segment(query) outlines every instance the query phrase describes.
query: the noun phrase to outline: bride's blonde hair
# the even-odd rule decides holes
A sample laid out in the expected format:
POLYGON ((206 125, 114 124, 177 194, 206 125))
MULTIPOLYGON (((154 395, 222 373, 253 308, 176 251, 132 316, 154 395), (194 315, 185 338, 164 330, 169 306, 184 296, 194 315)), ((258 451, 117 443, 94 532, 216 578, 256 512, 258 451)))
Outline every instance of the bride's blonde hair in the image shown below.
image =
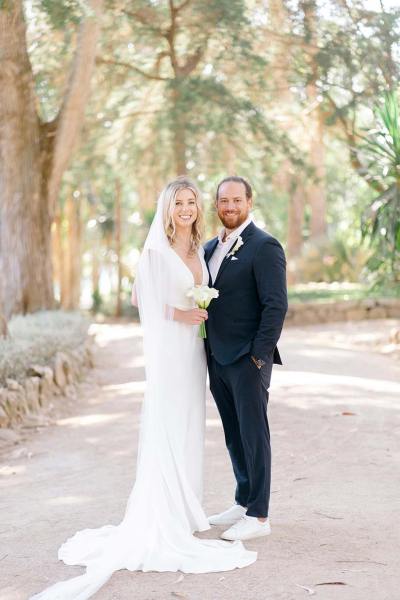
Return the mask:
POLYGON ((176 227, 173 217, 173 213, 175 206, 176 197, 179 191, 186 189, 191 190, 194 194, 197 207, 197 216, 196 220, 192 225, 189 253, 195 253, 200 246, 203 234, 204 226, 204 219, 202 202, 200 192, 195 183, 190 179, 184 176, 180 176, 168 183, 161 193, 160 198, 163 208, 163 222, 166 235, 171 246, 174 244, 176 237, 176 227))

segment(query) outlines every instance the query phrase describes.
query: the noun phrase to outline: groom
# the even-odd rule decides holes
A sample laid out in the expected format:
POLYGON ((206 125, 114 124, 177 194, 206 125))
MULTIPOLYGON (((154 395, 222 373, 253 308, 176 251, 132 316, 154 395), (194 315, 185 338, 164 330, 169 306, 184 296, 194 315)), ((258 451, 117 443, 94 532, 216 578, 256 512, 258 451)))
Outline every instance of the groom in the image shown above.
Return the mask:
POLYGON ((205 259, 209 268, 211 284, 219 290, 219 298, 213 300, 208 310, 206 347, 211 390, 222 420, 226 442, 237 483, 234 506, 209 518, 210 524, 230 526, 220 537, 229 540, 245 540, 270 534, 271 530, 268 517, 271 469, 270 435, 267 414, 268 391, 273 363, 282 364, 277 347, 287 309, 286 264, 284 252, 279 242, 269 234, 256 227, 250 215, 252 207, 252 190, 250 184, 242 177, 227 177, 218 184, 216 196, 216 208, 224 229, 205 245, 205 259))

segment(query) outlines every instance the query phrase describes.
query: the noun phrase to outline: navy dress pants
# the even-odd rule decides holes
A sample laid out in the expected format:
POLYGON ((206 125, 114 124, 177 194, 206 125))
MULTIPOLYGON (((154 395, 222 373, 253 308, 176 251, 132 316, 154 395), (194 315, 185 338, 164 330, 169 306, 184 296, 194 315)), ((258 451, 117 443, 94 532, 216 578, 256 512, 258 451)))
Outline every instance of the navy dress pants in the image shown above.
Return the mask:
POLYGON ((270 434, 267 414, 268 392, 273 362, 267 363, 259 370, 248 353, 234 363, 227 365, 220 365, 209 351, 208 360, 210 387, 222 420, 226 443, 230 456, 237 484, 235 498, 237 503, 247 508, 247 516, 268 517, 271 475, 271 459, 270 434))

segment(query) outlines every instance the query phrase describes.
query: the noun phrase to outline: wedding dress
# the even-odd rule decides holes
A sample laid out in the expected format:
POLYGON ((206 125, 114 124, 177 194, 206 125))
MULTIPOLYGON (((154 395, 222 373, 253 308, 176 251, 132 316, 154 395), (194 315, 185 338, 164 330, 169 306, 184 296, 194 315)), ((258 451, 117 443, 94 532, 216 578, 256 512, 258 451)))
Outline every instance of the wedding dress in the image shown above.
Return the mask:
MULTIPOLYGON (((193 531, 204 531, 210 528, 201 505, 205 414, 206 361, 203 340, 198 337, 198 328, 172 320, 173 308, 189 309, 194 307, 193 300, 185 296, 194 283, 193 274, 179 256, 170 246, 164 232, 162 197, 139 262, 136 283, 140 317, 143 330, 146 371, 146 388, 142 414, 136 478, 122 522, 118 525, 106 525, 97 529, 86 529, 77 533, 60 547, 57 557, 68 565, 81 565, 87 568, 83 575, 60 582, 33 596, 30 600, 86 600, 95 594, 115 571, 123 569, 149 571, 181 571, 185 573, 199 573, 223 571, 246 566, 256 561, 257 553, 246 550, 241 542, 232 543, 219 540, 204 540, 193 535, 193 531)), ((203 284, 208 283, 208 274, 201 248, 198 254, 202 264, 203 284)))

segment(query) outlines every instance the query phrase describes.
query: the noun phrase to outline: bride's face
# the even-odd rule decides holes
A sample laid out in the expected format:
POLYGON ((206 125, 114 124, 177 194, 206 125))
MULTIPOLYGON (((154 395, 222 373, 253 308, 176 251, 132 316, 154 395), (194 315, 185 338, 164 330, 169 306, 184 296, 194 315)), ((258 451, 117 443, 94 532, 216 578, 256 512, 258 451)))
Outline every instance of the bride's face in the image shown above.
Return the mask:
POLYGON ((182 228, 191 228, 198 216, 198 210, 195 196, 192 190, 188 189, 180 189, 176 196, 175 204, 172 216, 177 229, 182 228))

